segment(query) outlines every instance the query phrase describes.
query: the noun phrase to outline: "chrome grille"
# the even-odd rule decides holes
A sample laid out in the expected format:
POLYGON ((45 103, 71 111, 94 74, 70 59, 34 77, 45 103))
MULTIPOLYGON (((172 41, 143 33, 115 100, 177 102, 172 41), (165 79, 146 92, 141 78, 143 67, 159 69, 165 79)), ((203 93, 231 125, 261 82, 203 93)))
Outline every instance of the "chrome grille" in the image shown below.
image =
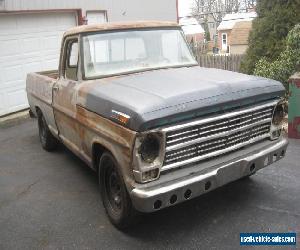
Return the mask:
POLYGON ((166 136, 166 151, 164 165, 162 171, 199 161, 212 157, 217 156, 242 147, 261 140, 269 136, 270 127, 273 109, 277 102, 269 103, 237 111, 231 112, 217 116, 199 120, 171 127, 164 129, 166 136))

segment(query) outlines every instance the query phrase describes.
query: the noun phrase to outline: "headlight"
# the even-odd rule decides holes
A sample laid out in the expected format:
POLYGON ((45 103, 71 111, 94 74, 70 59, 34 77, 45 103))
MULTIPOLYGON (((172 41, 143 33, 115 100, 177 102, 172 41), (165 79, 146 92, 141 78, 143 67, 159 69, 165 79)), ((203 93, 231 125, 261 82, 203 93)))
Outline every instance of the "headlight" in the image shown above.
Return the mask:
POLYGON ((286 109, 285 104, 282 100, 281 102, 280 100, 274 109, 273 114, 271 128, 271 133, 270 135, 272 140, 278 139, 280 136, 282 131, 284 119, 286 114, 286 109))
POLYGON ((138 134, 135 143, 133 155, 133 173, 136 181, 140 183, 144 183, 158 179, 160 174, 160 168, 162 167, 164 158, 165 150, 165 138, 164 134, 159 131, 149 131, 151 132, 146 132, 138 134))
POLYGON ((146 135, 142 140, 139 150, 142 160, 148 163, 152 163, 158 157, 160 149, 160 142, 156 135, 150 134, 148 135, 146 135))
POLYGON ((285 115, 285 107, 283 102, 279 102, 276 106, 273 113, 272 124, 276 126, 280 126, 284 123, 283 122, 285 115))

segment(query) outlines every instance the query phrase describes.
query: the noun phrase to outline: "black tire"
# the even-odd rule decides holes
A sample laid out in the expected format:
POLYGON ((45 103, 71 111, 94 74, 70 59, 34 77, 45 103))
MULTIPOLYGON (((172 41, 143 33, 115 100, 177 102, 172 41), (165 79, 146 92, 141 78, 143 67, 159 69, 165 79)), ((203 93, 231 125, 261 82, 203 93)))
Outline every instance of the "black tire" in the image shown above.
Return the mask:
POLYGON ((58 140, 53 136, 49 129, 45 119, 42 113, 39 110, 38 115, 38 119, 39 137, 40 141, 43 148, 44 149, 49 152, 54 150, 56 149, 58 144, 58 140))
POLYGON ((116 161, 112 155, 108 152, 104 152, 100 159, 99 164, 99 185, 103 204, 110 221, 114 225, 119 229, 125 229, 131 226, 137 222, 139 217, 137 212, 132 205, 130 197, 128 193, 119 167, 116 161))
POLYGON ((246 180, 250 179, 250 177, 256 174, 256 171, 248 175, 241 178, 241 180, 246 180))

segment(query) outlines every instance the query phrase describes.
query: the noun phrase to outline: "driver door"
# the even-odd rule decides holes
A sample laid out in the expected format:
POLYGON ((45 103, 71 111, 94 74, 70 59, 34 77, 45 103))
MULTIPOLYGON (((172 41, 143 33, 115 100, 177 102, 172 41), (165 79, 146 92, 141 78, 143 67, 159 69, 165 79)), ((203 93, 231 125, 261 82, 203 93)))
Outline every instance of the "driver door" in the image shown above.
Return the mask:
POLYGON ((76 113, 77 108, 76 106, 77 98, 78 78, 79 46, 78 37, 68 37, 64 42, 63 46, 64 50, 62 53, 62 57, 60 63, 60 75, 59 79, 53 88, 53 105, 55 118, 59 132, 59 136, 64 142, 72 151, 79 152, 81 145, 81 140, 79 130, 80 130, 79 125, 76 119, 76 113))

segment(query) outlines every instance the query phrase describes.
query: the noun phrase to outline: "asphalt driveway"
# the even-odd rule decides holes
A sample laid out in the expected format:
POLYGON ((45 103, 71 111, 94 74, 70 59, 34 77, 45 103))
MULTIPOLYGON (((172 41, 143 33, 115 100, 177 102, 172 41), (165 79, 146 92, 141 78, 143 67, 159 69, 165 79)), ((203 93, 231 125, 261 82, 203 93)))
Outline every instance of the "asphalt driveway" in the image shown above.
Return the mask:
MULTIPOLYGON (((300 140, 291 140, 289 148, 285 159, 259 172, 248 180, 238 181, 186 203, 145 216, 140 225, 125 233, 119 231, 112 226, 106 217, 97 188, 97 176, 75 156, 62 146, 54 153, 45 152, 39 144, 36 120, 25 119, 15 124, 0 126, 0 249, 184 249, 239 249, 239 232, 291 232, 296 231, 298 239, 297 247, 300 247, 300 140)), ((258 249, 268 249, 264 247, 258 249)))

